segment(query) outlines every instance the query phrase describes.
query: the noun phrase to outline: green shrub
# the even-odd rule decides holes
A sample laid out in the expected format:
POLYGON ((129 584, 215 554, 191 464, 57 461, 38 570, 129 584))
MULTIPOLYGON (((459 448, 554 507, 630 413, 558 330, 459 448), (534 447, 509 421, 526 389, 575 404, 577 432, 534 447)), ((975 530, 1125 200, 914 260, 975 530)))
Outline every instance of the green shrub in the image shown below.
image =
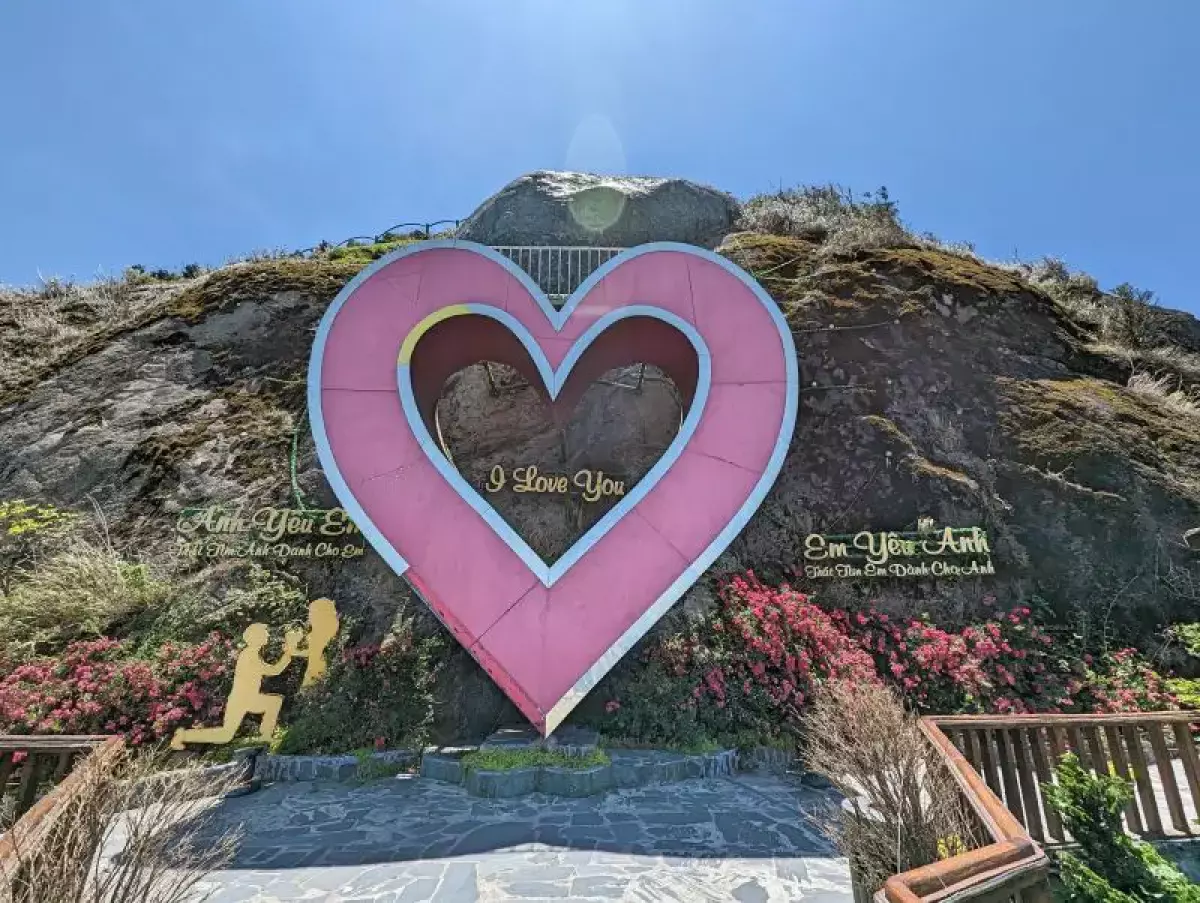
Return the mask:
POLYGON ((1122 283, 1111 292, 1113 307, 1104 324, 1105 336, 1115 342, 1136 349, 1158 344, 1164 340, 1161 310, 1157 307, 1152 291, 1138 289, 1128 283, 1122 283))
POLYGON ((642 745, 669 748, 701 748, 712 742, 699 720, 697 706, 689 703, 697 677, 691 673, 679 675, 670 670, 660 657, 646 655, 628 663, 618 671, 607 685, 616 698, 606 701, 602 715, 598 713, 592 718, 581 715, 579 720, 589 722, 602 729, 606 736, 624 738, 642 745))
POLYGON ((1167 631, 1169 638, 1179 642, 1190 656, 1200 658, 1200 623, 1179 623, 1171 626, 1167 631))
POLYGON ((1182 708, 1187 709, 1200 709, 1200 678, 1175 678, 1166 680, 1170 690, 1177 698, 1182 708))
POLYGON ((299 692, 285 720, 286 729, 278 750, 283 753, 334 753, 364 747, 398 747, 424 745, 433 717, 433 687, 438 671, 440 640, 414 638, 410 622, 402 622, 382 644, 352 646, 335 656, 323 681, 299 692))
POLYGON ((22 499, 0 500, 0 593, 8 591, 22 569, 27 568, 39 555, 51 550, 77 528, 79 518, 75 513, 59 509, 52 505, 33 504, 22 499))
POLYGON ((113 627, 137 612, 160 603, 169 593, 170 585, 155 578, 145 565, 127 562, 111 549, 77 541, 68 549, 21 573, 17 584, 6 594, 0 594, 0 642, 9 649, 25 652, 51 652, 76 639, 98 637, 110 633, 113 627))
POLYGON ((1065 903, 1138 903, 1138 898, 1117 890, 1107 881, 1085 865, 1076 857, 1068 853, 1060 855, 1060 876, 1065 892, 1060 898, 1065 903))
POLYGON ((469 753, 462 758, 461 762, 464 768, 491 771, 498 771, 532 767, 555 767, 585 769, 609 764, 611 759, 600 749, 595 750, 585 756, 574 756, 556 750, 542 749, 481 749, 469 753))
MULTIPOLYGON (((138 631, 144 646, 154 646, 165 641, 196 641, 215 631, 229 637, 238 637, 251 623, 265 623, 281 636, 283 627, 303 625, 307 618, 308 595, 298 578, 288 574, 271 571, 251 562, 243 580, 226 590, 219 602, 197 588, 179 589, 170 606, 165 606, 154 612, 150 623, 138 631)), ((267 652, 276 652, 277 646, 271 645, 267 652)))
POLYGON ((1056 769, 1057 784, 1042 785, 1046 801, 1059 815, 1065 828, 1079 845, 1078 853, 1061 853, 1063 880, 1071 900, 1118 902, 1126 900, 1170 900, 1176 903, 1200 903, 1200 886, 1192 883, 1149 844, 1131 837, 1123 831, 1122 812, 1133 797, 1133 788, 1128 782, 1114 775, 1100 775, 1083 768, 1075 754, 1066 754, 1056 769))

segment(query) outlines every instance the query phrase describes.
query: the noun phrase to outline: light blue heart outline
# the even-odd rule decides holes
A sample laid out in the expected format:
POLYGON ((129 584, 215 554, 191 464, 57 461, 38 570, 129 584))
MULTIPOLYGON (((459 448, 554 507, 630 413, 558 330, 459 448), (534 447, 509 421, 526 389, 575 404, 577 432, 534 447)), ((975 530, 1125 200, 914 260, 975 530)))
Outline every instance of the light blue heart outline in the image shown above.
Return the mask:
MULTIPOLYGON (((410 367, 406 362, 398 362, 397 375, 400 398, 409 426, 433 466, 525 563, 545 587, 550 588, 655 487, 677 460, 698 426, 709 394, 711 381, 711 360, 707 346, 694 326, 673 313, 647 305, 627 305, 603 315, 577 339, 557 369, 553 368, 535 338, 515 316, 492 305, 468 302, 453 305, 467 313, 490 317, 507 327, 522 343, 538 370, 551 400, 556 399, 575 365, 597 337, 616 322, 633 317, 654 318, 673 326, 688 338, 698 356, 698 379, 692 402, 679 431, 661 457, 631 490, 551 565, 547 564, 459 472, 436 444, 420 414, 412 387, 410 367)), ((410 333, 419 337, 443 316, 439 311, 430 314, 413 328, 410 333)))

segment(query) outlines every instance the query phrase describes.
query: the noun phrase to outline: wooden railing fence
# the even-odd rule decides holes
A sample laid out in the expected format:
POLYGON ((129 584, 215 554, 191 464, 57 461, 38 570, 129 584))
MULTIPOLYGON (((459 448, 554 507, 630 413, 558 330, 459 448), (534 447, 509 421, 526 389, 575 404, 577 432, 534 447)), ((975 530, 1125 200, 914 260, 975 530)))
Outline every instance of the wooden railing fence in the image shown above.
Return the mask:
POLYGON ((1084 767, 1098 773, 1119 775, 1134 784, 1136 792, 1124 815, 1128 833, 1149 839, 1200 837, 1196 819, 1200 804, 1200 764, 1190 730, 1191 721, 1200 721, 1200 712, 1159 712, 1129 714, 989 717, 963 716, 936 719, 938 725, 1034 839, 1049 846, 1072 842, 1053 810, 1047 807, 1041 787, 1052 780, 1054 766, 1063 754, 1074 751, 1084 767))
POLYGON ((875 896, 876 903, 927 903, 970 900, 979 903, 1043 903, 1050 900, 1049 862, 1042 845, 1069 844, 1072 839, 1045 800, 1041 785, 1054 781, 1054 767, 1068 750, 1077 754, 1083 766, 1097 772, 1120 775, 1134 784, 1137 793, 1124 814, 1129 833, 1149 839, 1200 836, 1200 764, 1190 726, 1200 721, 1200 711, 1100 715, 953 716, 921 719, 921 728, 955 778, 987 843, 924 867, 893 876, 875 896))
POLYGON ((933 901, 970 900, 982 903, 1046 903, 1050 900, 1047 881, 1049 862, 1045 853, 940 728, 934 719, 922 718, 919 726, 939 754, 957 783, 970 810, 974 813, 984 845, 890 878, 875 896, 876 903, 929 903, 933 901))
POLYGON ((0 736, 0 806, 6 806, 16 821, 0 833, 0 900, 7 899, 15 884, 21 881, 21 854, 38 847, 51 835, 58 817, 82 787, 80 761, 90 756, 110 757, 120 755, 124 740, 118 736, 0 736))
POLYGON ((89 753, 109 737, 89 735, 33 736, 0 735, 0 812, 5 812, 8 818, 15 820, 24 815, 44 793, 64 779, 71 771, 77 759, 89 753))

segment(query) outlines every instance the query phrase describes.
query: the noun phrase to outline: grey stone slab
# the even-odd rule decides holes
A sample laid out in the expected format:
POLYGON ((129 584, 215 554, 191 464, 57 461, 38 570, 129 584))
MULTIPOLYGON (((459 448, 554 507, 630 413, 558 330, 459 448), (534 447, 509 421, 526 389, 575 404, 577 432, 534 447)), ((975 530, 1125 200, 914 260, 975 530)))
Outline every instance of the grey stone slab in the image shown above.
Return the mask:
POLYGON ((421 775, 428 779, 442 781, 455 784, 461 783, 463 779, 463 768, 458 756, 453 756, 437 754, 428 754, 423 757, 421 765, 421 775))
POLYGON ((489 771, 478 769, 470 769, 466 772, 463 783, 468 792, 474 795, 497 799, 503 799, 528 795, 537 788, 540 768, 521 768, 502 771, 489 771))
POLYGON ((475 903, 478 898, 478 888, 477 867, 473 864, 457 862, 448 865, 437 891, 430 903, 475 903))
POLYGON ((570 888, 571 897, 594 897, 620 899, 631 881, 628 877, 611 875, 585 876, 574 879, 570 888))
POLYGON ((463 787, 418 778, 358 786, 332 784, 276 785, 218 807, 219 825, 245 823, 247 836, 233 864, 209 880, 219 900, 433 900, 437 903, 473 903, 478 900, 700 900, 757 901, 759 888, 772 900, 850 903, 846 863, 824 851, 807 850, 824 842, 803 820, 802 809, 830 801, 823 794, 780 779, 745 784, 739 779, 699 779, 675 785, 613 790, 593 797, 566 799, 535 793, 519 800, 472 798, 463 787))
POLYGON ((507 885, 505 889, 517 899, 542 899, 565 898, 569 892, 568 887, 546 882, 520 881, 507 885))
POLYGON ((533 840, 535 836, 531 826, 521 822, 499 822, 483 824, 473 829, 459 840, 454 846, 454 852, 459 855, 477 852, 486 852, 502 849, 533 840))
POLYGON ((688 825, 711 822, 713 817, 707 809, 693 808, 679 812, 650 812, 641 818, 642 823, 649 825, 688 825))
POLYGON ((734 899, 741 903, 768 903, 769 896, 767 890, 760 885, 757 881, 752 879, 734 888, 732 892, 734 899))
POLYGON ((432 899, 435 892, 438 888, 439 880, 434 878, 417 878, 401 892, 398 898, 398 903, 427 903, 432 899))
POLYGON ((610 789, 613 785, 612 769, 608 766, 599 766, 594 768, 584 769, 574 769, 554 767, 545 767, 538 770, 537 787, 541 792, 558 796, 581 797, 593 795, 610 789))

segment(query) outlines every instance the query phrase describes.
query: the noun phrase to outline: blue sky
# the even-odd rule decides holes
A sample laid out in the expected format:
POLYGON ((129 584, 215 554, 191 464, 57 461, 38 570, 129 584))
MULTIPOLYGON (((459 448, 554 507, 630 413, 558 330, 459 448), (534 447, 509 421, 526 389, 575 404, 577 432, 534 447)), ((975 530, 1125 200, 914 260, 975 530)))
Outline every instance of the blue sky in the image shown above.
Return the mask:
POLYGON ((1200 4, 1192 0, 995 0, 559 0, 479 2, 261 0, 191 3, 40 0, 3 5, 0 28, 0 282, 27 284, 44 275, 87 277, 138 262, 150 268, 217 263, 259 248, 298 248, 382 230, 395 223, 465 217, 482 199, 522 172, 542 167, 690 177, 744 196, 785 185, 833 181, 864 190, 886 184, 910 225, 948 239, 972 241, 991 258, 1059 256, 1111 286, 1124 280, 1155 291, 1164 304, 1200 312, 1194 264, 1200 244, 1200 53, 1200 4))

